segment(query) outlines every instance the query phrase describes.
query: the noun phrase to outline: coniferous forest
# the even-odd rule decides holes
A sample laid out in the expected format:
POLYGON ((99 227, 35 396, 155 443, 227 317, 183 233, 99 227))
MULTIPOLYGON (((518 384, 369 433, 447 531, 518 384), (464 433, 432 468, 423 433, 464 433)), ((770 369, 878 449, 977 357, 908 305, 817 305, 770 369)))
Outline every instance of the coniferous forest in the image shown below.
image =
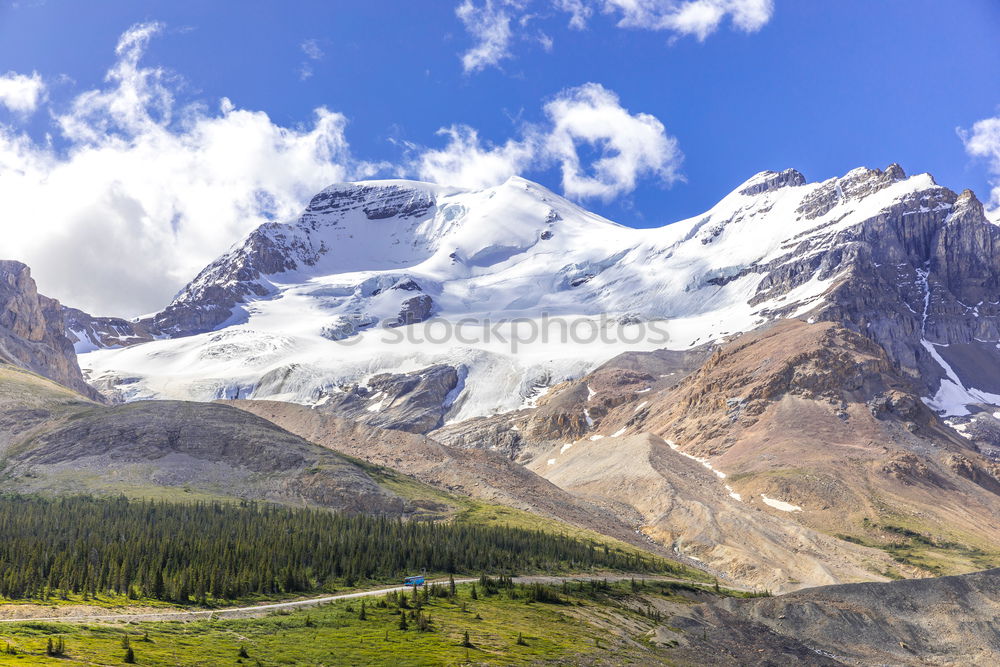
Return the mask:
POLYGON ((462 573, 573 570, 608 568, 638 572, 671 571, 672 563, 654 558, 645 558, 565 536, 519 528, 421 521, 336 513, 320 509, 300 509, 254 503, 182 503, 79 496, 50 499, 31 496, 0 496, 0 597, 11 599, 42 599, 76 594, 90 597, 108 593, 177 602, 229 600, 256 594, 268 595, 329 590, 368 581, 383 581, 418 572, 462 573))

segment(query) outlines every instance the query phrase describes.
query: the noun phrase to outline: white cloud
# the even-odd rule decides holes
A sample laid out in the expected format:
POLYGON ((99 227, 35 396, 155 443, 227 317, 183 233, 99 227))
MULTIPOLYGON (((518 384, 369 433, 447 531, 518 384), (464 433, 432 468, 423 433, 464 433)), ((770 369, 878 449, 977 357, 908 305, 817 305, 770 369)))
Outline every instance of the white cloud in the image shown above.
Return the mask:
POLYGON ((325 54, 323 50, 320 47, 316 39, 308 39, 303 42, 300 47, 305 55, 312 60, 320 60, 324 58, 325 54))
POLYGON ((305 80, 313 76, 314 72, 311 62, 316 62, 322 60, 326 54, 319 45, 318 40, 314 39, 307 39, 300 44, 300 48, 305 55, 307 59, 301 63, 298 71, 300 80, 305 80))
POLYGON ((510 46, 513 35, 511 27, 512 13, 522 11, 524 3, 514 0, 486 0, 479 7, 471 0, 464 0, 456 9, 456 14, 470 34, 476 41, 475 45, 461 56, 465 72, 473 72, 495 65, 504 59, 510 57, 510 46))
POLYGON ((501 146, 484 145, 475 130, 467 126, 453 126, 440 132, 450 139, 444 149, 426 149, 415 161, 413 168, 421 178, 443 184, 470 187, 488 187, 502 182, 513 175, 557 165, 561 169, 563 190, 568 196, 581 199, 596 198, 607 200, 634 190, 640 178, 650 176, 669 184, 677 179, 682 156, 675 139, 668 135, 662 123, 650 114, 632 114, 622 106, 616 95, 598 84, 590 83, 565 90, 544 106, 548 123, 526 126, 521 130, 522 138, 509 140, 501 146), (581 145, 589 152, 599 152, 599 156, 588 164, 580 155, 581 145))
MULTIPOLYGON (((676 36, 693 36, 702 41, 718 30, 727 17, 735 28, 747 32, 759 31, 770 19, 774 10, 773 0, 483 0, 478 6, 474 0, 463 0, 455 11, 474 41, 474 46, 461 56, 465 72, 473 72, 497 65, 501 61, 511 57, 516 36, 511 29, 511 22, 534 16, 534 8, 552 9, 569 15, 569 27, 583 30, 596 12, 612 17, 620 28, 664 31, 676 36)), ((552 50, 551 38, 541 41, 546 50, 552 50)))
POLYGON ((584 29, 593 11, 587 0, 554 0, 554 8, 570 14, 570 27, 577 29, 584 29))
POLYGON ((45 95, 45 85, 40 75, 36 71, 29 75, 19 74, 15 72, 9 72, 0 76, 0 105, 5 106, 12 111, 19 113, 26 114, 33 112, 45 95))
POLYGON ((959 134, 963 141, 967 152, 970 156, 984 158, 987 162, 992 178, 991 205, 998 209, 993 212, 994 218, 1000 221, 1000 117, 993 117, 977 121, 970 131, 960 129, 959 134))
POLYGON ((619 25, 623 27, 670 31, 685 36, 694 36, 702 41, 716 31, 727 16, 731 17, 733 25, 746 32, 756 32, 769 21, 773 13, 773 0, 604 0, 605 12, 621 14, 619 25))
POLYGON ((498 184, 527 169, 537 160, 537 148, 534 139, 509 140, 502 146, 482 146, 476 129, 463 125, 455 125, 438 132, 450 139, 444 149, 429 149, 423 152, 414 167, 420 178, 442 184, 473 188, 483 188, 498 184))
POLYGON ((320 107, 308 127, 288 128, 276 125, 264 112, 238 109, 225 98, 216 112, 200 106, 178 106, 171 91, 169 73, 139 64, 144 46, 160 25, 143 23, 123 34, 104 87, 79 94, 66 112, 55 117, 68 146, 61 150, 34 141, 10 127, 0 126, 0 235, 4 240, 3 255, 30 264, 43 292, 99 314, 134 314, 161 308, 184 283, 237 239, 268 219, 294 217, 311 195, 332 182, 370 176, 375 167, 353 159, 344 135, 345 117, 320 107))
POLYGON ((631 114, 622 106, 616 95, 598 84, 589 83, 580 87, 566 90, 546 105, 545 110, 553 125, 547 139, 547 153, 561 164, 563 192, 572 197, 585 198, 596 197, 606 200, 635 190, 638 177, 652 175, 667 184, 677 180, 682 156, 675 139, 667 134, 663 124, 653 116, 645 113, 631 114), (580 143, 601 151, 601 156, 587 168, 582 165, 578 152, 580 143))

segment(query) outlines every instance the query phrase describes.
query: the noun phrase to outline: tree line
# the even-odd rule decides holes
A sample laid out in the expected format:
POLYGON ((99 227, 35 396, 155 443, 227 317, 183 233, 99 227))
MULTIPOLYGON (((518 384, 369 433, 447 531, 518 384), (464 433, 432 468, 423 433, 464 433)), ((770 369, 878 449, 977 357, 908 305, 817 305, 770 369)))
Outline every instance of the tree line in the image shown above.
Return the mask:
POLYGON ((44 599, 57 596, 113 594, 178 602, 229 600, 250 596, 330 590, 367 581, 382 581, 418 572, 509 572, 529 570, 560 571, 606 568, 639 572, 674 571, 670 561, 625 552, 562 535, 507 526, 419 521, 254 503, 195 502, 191 503, 83 496, 52 498, 0 495, 0 596, 9 599, 44 599))

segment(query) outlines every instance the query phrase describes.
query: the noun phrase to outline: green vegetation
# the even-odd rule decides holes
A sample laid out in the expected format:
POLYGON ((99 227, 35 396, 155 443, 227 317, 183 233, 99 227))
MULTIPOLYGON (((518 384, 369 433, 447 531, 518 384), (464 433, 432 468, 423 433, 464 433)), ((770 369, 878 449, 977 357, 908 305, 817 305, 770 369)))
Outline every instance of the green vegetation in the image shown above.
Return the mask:
MULTIPOLYGON (((871 537, 861 538, 853 536, 837 535, 842 539, 866 546, 882 549, 891 555, 895 561, 901 564, 919 568, 939 576, 949 574, 990 568, 996 566, 997 560, 996 554, 992 554, 976 547, 949 540, 939 539, 895 523, 876 523, 864 517, 863 526, 871 537)), ((900 578, 899 574, 891 573, 886 574, 891 578, 900 578)))
POLYGON ((583 571, 600 568, 634 572, 676 573, 675 564, 644 553, 628 552, 567 536, 507 526, 415 521, 250 503, 181 503, 81 496, 52 498, 0 495, 0 596, 10 599, 60 599, 76 593, 85 600, 100 595, 189 603, 239 599, 247 596, 319 592, 366 582, 393 580, 407 572, 446 572, 583 571))
POLYGON ((579 663, 590 664, 645 664, 670 658, 670 648, 652 646, 645 633, 666 620, 670 603, 682 605, 733 593, 723 590, 716 594, 713 587, 656 581, 577 581, 558 584, 516 584, 503 577, 483 577, 475 584, 458 585, 453 594, 449 583, 428 585, 414 592, 392 593, 370 598, 362 619, 359 600, 347 600, 295 612, 280 612, 258 619, 147 623, 124 625, 76 625, 34 622, 0 626, 0 647, 8 643, 19 664, 52 664, 44 655, 48 640, 63 641, 64 653, 61 664, 123 664, 128 648, 139 665, 280 665, 284 664, 419 665, 579 663))

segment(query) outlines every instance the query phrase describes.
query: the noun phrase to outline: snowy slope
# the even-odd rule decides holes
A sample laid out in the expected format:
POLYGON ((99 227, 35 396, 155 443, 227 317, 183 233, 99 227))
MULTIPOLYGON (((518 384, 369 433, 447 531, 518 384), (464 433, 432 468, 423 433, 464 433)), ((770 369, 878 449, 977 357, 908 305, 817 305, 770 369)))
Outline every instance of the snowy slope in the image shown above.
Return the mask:
POLYGON ((775 317, 807 315, 841 274, 827 266, 791 281, 774 281, 784 266, 803 261, 802 252, 822 252, 836 235, 919 193, 942 191, 927 174, 906 178, 897 172, 859 169, 839 178, 809 185, 798 172, 761 172, 704 214, 657 229, 636 230, 605 220, 529 181, 516 177, 497 187, 474 192, 408 181, 375 181, 331 186, 317 196, 297 222, 264 225, 200 274, 164 312, 145 322, 160 339, 131 347, 90 351, 80 361, 98 387, 117 390, 123 398, 268 398, 312 404, 349 383, 362 383, 376 373, 409 371, 442 362, 459 368, 464 379, 447 419, 451 421, 518 408, 542 387, 580 375, 625 349, 684 348, 755 328, 775 317), (548 317, 576 323, 577 340, 565 340, 557 326, 548 340, 525 340, 548 317), (520 335, 515 350, 509 338, 520 335))

